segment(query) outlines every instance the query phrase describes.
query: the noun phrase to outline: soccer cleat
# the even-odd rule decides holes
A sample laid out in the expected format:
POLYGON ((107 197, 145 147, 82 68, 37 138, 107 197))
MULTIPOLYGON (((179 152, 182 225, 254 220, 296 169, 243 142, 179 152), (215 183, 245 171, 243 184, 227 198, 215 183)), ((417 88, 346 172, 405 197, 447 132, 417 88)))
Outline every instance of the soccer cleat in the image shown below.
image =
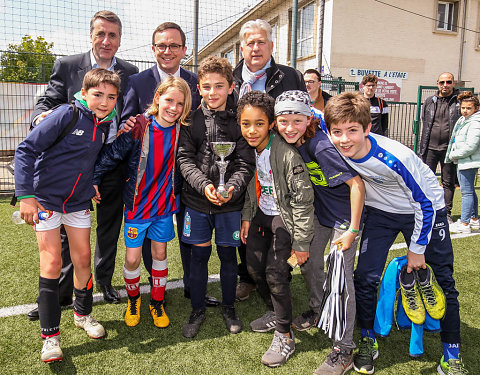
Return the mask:
POLYGON ((427 268, 415 271, 420 293, 427 312, 433 319, 442 319, 445 314, 446 306, 446 300, 442 289, 438 283, 430 266, 427 264, 427 268))
POLYGON ((364 337, 359 341, 358 351, 353 358, 353 367, 356 372, 364 374, 374 374, 374 366, 373 361, 378 358, 379 353, 377 340, 369 337, 364 337))
POLYGON ((157 301, 151 300, 149 308, 150 308, 150 312, 153 319, 153 322, 155 326, 161 328, 165 328, 169 326, 170 322, 169 318, 165 312, 163 304, 163 301, 157 301))
POLYGON ((467 233, 467 234, 471 233, 471 228, 469 224, 470 223, 464 224, 460 219, 458 220, 449 226, 449 231, 452 233, 467 233))
POLYGON ((259 332, 263 333, 275 329, 276 325, 276 316, 274 311, 267 311, 263 316, 251 322, 250 325, 251 329, 255 332, 259 332))
POLYGON ((353 354, 351 349, 349 350, 342 349, 338 347, 333 347, 331 353, 327 357, 323 364, 319 367, 318 367, 314 373, 314 375, 343 375, 350 370, 353 366, 353 354))
POLYGON ((236 312, 234 306, 222 306, 222 314, 228 331, 233 334, 239 333, 242 329, 243 325, 236 312))
POLYGON ((316 326, 319 318, 319 314, 315 313, 314 311, 310 309, 299 316, 293 320, 292 325, 297 331, 304 331, 316 326))
POLYGON ((184 337, 188 338, 192 338, 196 336, 197 335, 201 325, 205 319, 205 310, 195 310, 197 311, 192 311, 192 312, 188 320, 184 325, 182 329, 182 333, 184 337))
POLYGON ((295 341, 294 336, 292 331, 290 331, 290 337, 287 336, 275 330, 273 339, 271 344, 269 348, 262 357, 261 362, 265 365, 271 367, 278 367, 284 364, 295 350, 295 341))
POLYGON ((400 287, 402 298, 402 304, 404 309, 407 316, 413 323, 418 324, 423 324, 425 321, 425 308, 423 304, 414 272, 407 273, 407 265, 404 265, 401 270, 399 276, 400 287))
POLYGON ((43 339, 43 345, 41 353, 41 358, 43 362, 47 362, 62 361, 63 357, 63 353, 60 347, 60 336, 59 334, 55 336, 46 337, 48 338, 43 339))
POLYGON ((236 300, 239 301, 243 301, 248 299, 251 292, 255 290, 255 285, 253 284, 248 283, 244 282, 240 282, 237 286, 236 291, 236 300))
POLYGON ((444 356, 443 355, 437 368, 437 370, 438 374, 443 375, 464 375, 468 374, 468 372, 465 368, 463 363, 461 357, 458 359, 452 359, 452 358, 447 361, 444 360, 444 356))
POLYGON ((134 326, 138 325, 140 321, 140 312, 141 300, 140 293, 135 299, 128 298, 128 303, 127 308, 124 319, 127 326, 133 327, 134 326))
POLYGON ((84 329, 89 337, 95 339, 99 339, 104 337, 106 333, 104 327, 99 323, 95 319, 89 315, 84 316, 80 316, 74 313, 74 323, 76 327, 84 329))

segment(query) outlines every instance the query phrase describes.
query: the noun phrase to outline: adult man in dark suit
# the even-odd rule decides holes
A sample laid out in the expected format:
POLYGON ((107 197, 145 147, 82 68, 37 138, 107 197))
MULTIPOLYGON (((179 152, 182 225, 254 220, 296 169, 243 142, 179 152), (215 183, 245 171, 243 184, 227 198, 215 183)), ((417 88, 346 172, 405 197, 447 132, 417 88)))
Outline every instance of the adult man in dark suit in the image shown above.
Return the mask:
MULTIPOLYGON (((148 69, 130 77, 124 97, 124 106, 121 118, 125 128, 129 130, 134 124, 134 116, 145 111, 152 102, 155 90, 162 80, 169 75, 179 76, 185 80, 190 88, 192 96, 192 109, 196 109, 200 104, 201 99, 197 86, 198 82, 196 74, 180 67, 180 63, 186 52, 186 37, 180 26, 172 22, 166 22, 159 25, 152 34, 152 50, 156 59, 156 64, 148 69)), ((190 295, 189 286, 189 277, 191 246, 179 240, 182 263, 184 271, 184 294, 188 299, 190 295)), ((141 250, 145 267, 151 274, 151 259, 150 241, 147 237, 141 250)), ((181 233, 183 226, 183 207, 177 215, 177 232, 181 233)), ((215 306, 219 304, 219 300, 206 295, 206 305, 215 306)))
MULTIPOLYGON (((67 103, 72 101, 76 92, 80 91, 85 73, 94 68, 98 67, 117 71, 122 79, 120 95, 117 104, 117 112, 121 114, 122 106, 122 93, 126 89, 127 78, 131 75, 138 72, 138 68, 133 65, 115 57, 121 41, 122 24, 117 15, 109 11, 100 11, 95 14, 90 23, 90 34, 92 49, 88 52, 59 59, 55 62, 48 86, 43 96, 37 101, 32 116, 32 126, 36 126, 48 114, 50 109, 59 104, 67 103)), ((102 195, 102 204, 97 206, 97 245, 95 251, 95 275, 98 287, 102 290, 106 302, 119 303, 119 293, 112 287, 111 282, 114 270, 118 238, 123 216, 123 201, 121 193, 124 178, 120 167, 105 176, 99 188, 102 195)), ((60 280, 60 304, 64 306, 71 304, 73 288, 73 270, 66 235, 62 225, 62 259, 63 265, 60 280)), ((112 126, 106 143, 111 143, 115 138, 117 127, 112 126)), ((35 309, 28 313, 28 317, 33 320, 38 319, 38 310, 35 309)), ((119 117, 115 123, 119 123, 119 117)))

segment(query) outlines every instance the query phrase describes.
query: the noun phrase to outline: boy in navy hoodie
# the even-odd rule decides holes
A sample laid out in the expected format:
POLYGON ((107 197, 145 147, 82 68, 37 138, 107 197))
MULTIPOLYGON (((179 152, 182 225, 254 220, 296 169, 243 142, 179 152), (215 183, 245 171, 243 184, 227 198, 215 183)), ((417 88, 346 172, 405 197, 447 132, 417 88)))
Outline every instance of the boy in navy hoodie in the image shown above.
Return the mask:
POLYGON ((74 326, 84 329, 91 338, 100 338, 106 335, 103 326, 90 316, 93 301, 92 290, 90 235, 90 216, 91 198, 95 196, 92 180, 95 161, 104 143, 111 121, 115 116, 115 106, 120 88, 120 78, 117 74, 104 69, 93 69, 85 75, 81 91, 75 95, 76 100, 74 105, 66 104, 57 108, 18 145, 15 155, 16 172, 15 177, 15 193, 20 202, 21 217, 29 224, 33 225, 36 232, 40 258, 40 268, 38 305, 43 346, 41 359, 46 362, 62 360, 63 355, 60 345, 59 327, 61 312, 59 301, 59 279, 62 265, 61 256, 60 225, 64 224, 68 236, 72 261, 74 266, 74 326), (73 127, 64 137, 62 133, 78 114, 78 118, 73 127), (48 211, 49 216, 46 220, 39 221, 39 211, 48 211))

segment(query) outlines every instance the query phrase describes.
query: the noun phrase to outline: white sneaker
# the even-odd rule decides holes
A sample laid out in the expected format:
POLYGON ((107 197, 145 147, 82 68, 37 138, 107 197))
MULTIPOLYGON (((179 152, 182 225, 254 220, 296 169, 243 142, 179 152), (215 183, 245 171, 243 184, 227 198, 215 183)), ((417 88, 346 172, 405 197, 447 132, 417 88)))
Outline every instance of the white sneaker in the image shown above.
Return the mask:
POLYGON ((84 329, 90 338, 97 339, 101 338, 105 336, 105 331, 104 327, 93 318, 89 315, 83 316, 79 316, 74 313, 74 322, 76 327, 84 329))
POLYGON ((449 227, 449 231, 453 233, 471 233, 471 229, 469 224, 466 225, 462 223, 460 219, 459 219, 449 227))
POLYGON ((43 345, 41 353, 41 358, 43 362, 47 362, 62 361, 63 357, 63 353, 60 347, 60 334, 55 336, 48 337, 43 340, 43 345))
POLYGON ((477 231, 475 230, 480 230, 480 222, 478 218, 476 219, 472 219, 474 218, 470 219, 470 226, 471 230, 477 231))

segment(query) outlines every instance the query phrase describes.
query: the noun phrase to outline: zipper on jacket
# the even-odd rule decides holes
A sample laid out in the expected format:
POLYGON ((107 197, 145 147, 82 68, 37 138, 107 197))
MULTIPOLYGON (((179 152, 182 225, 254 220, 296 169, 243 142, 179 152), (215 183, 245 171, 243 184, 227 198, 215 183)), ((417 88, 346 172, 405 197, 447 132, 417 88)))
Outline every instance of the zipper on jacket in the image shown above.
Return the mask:
POLYGON ((69 199, 70 199, 73 194, 78 183, 82 174, 83 173, 79 173, 79 174, 76 181, 70 194, 67 198, 63 203, 62 207, 63 213, 66 213, 65 209, 65 205, 69 199))

